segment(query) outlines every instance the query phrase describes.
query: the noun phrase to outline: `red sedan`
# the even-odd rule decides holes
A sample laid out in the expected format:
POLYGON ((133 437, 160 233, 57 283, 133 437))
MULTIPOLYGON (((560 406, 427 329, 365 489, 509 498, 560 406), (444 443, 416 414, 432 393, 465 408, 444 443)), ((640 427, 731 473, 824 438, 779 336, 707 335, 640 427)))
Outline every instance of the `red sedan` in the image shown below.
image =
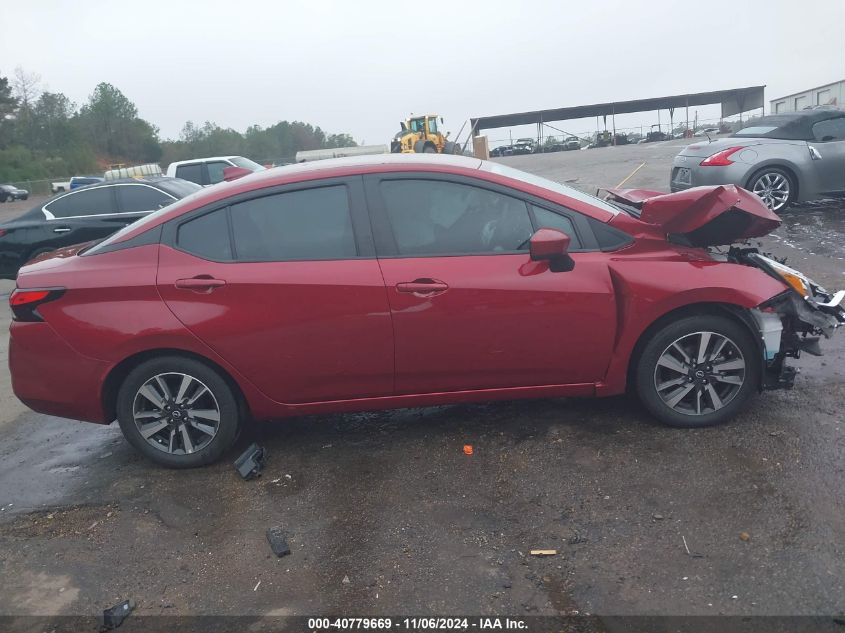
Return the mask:
POLYGON ((631 387, 654 417, 670 425, 690 427, 718 423, 731 417, 759 389, 791 385, 792 373, 783 360, 804 350, 818 354, 817 338, 845 322, 841 293, 830 294, 799 272, 743 246, 711 253, 707 247, 765 234, 780 223, 755 195, 732 186, 699 188, 669 195, 637 190, 612 191, 607 201, 501 165, 462 157, 388 156, 324 161, 268 170, 198 192, 124 229, 104 241, 45 254, 22 269, 10 301, 13 314, 9 355, 14 391, 23 402, 38 412, 101 423, 117 419, 128 441, 147 457, 170 467, 198 466, 219 458, 233 442, 244 419, 513 398, 615 395, 631 387))

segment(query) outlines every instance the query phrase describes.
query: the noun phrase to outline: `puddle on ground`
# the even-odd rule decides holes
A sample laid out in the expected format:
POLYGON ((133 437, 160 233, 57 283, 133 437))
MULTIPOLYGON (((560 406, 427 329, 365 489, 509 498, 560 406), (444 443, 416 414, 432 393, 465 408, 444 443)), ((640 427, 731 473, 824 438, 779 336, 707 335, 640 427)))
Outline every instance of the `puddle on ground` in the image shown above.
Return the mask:
POLYGON ((772 236, 789 246, 811 254, 825 256, 845 261, 845 200, 824 200, 804 203, 792 207, 781 214, 783 224, 772 236))

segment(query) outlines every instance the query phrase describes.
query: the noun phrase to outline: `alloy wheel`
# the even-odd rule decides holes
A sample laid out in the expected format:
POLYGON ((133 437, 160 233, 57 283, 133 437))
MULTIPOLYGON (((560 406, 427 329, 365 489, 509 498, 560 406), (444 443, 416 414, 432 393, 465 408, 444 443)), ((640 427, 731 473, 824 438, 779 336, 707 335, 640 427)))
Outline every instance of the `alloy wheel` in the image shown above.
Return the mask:
POLYGON ((155 375, 144 383, 138 390, 133 401, 133 418, 141 437, 149 444, 159 450, 171 454, 190 454, 201 450, 209 444, 217 434, 220 423, 220 408, 214 394, 203 382, 188 374, 172 372, 155 375))
POLYGON ((665 349, 659 358, 654 373, 654 383, 657 393, 665 405, 679 413, 687 415, 702 415, 712 413, 726 406, 740 391, 745 381, 746 367, 744 358, 737 344, 729 338, 721 334, 703 331, 688 334, 676 340, 665 349))
POLYGON ((754 183, 752 187, 752 191, 761 198, 766 205, 773 211, 777 211, 783 208, 788 203, 791 191, 789 179, 781 173, 775 172, 768 172, 760 175, 754 183))

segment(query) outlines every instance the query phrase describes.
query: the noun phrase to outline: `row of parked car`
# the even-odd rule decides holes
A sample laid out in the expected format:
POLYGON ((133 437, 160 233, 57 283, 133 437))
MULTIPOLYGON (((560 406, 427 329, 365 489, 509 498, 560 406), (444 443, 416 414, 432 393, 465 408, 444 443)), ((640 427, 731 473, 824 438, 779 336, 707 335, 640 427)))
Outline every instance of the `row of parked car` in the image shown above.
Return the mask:
POLYGON ((509 145, 499 146, 490 151, 490 156, 495 157, 539 153, 544 153, 564 151, 577 150, 581 148, 581 140, 575 136, 568 136, 559 142, 549 143, 541 145, 537 144, 534 139, 528 138, 519 138, 516 142, 509 145))
MULTIPOLYGON (((13 220, 0 224, 0 278, 15 279, 19 269, 28 261, 42 254, 66 246, 102 239, 145 216, 207 186, 263 169, 262 165, 240 156, 224 156, 174 162, 169 165, 165 176, 158 167, 158 173, 141 177, 111 178, 96 176, 77 176, 68 181, 66 189, 13 220)), ((27 199, 27 192, 3 184, 0 190, 15 199, 27 199)))

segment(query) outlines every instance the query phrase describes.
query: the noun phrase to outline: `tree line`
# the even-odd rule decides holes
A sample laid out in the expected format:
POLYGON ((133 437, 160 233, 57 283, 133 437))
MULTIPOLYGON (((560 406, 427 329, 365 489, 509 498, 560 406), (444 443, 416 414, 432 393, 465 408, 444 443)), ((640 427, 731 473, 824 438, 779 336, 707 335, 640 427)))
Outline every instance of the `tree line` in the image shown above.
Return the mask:
POLYGON ((11 77, 0 76, 0 182, 13 182, 101 172, 116 163, 132 164, 158 162, 165 166, 171 161, 203 156, 237 154, 265 163, 288 162, 298 150, 354 146, 355 142, 349 134, 330 134, 308 123, 281 121, 269 127, 251 126, 243 133, 207 121, 200 126, 188 120, 177 140, 162 140, 156 126, 140 117, 134 103, 112 84, 104 82, 97 85, 84 104, 76 105, 66 95, 43 88, 40 76, 17 67, 11 77))

